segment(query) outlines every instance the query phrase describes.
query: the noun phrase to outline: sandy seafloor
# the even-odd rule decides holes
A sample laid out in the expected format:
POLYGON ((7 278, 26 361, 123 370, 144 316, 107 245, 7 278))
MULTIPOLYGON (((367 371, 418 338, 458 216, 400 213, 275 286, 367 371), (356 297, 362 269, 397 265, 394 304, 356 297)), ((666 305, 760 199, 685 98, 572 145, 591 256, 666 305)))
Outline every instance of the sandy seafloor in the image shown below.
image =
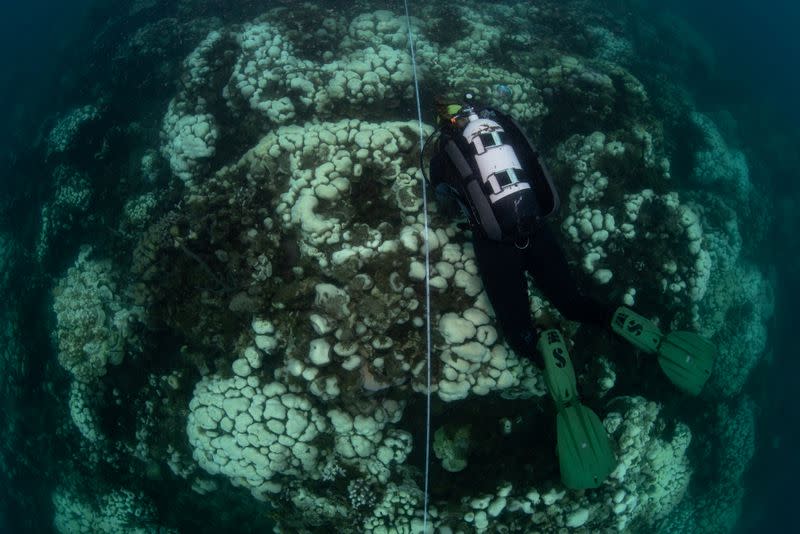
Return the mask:
POLYGON ((130 0, 2 7, 1 86, 5 128, 0 133, 0 520, 1 532, 422 532, 423 523, 431 532, 751 532, 792 530, 798 439, 793 309, 800 287, 798 141, 797 8, 733 2, 635 1, 409 2, 423 124, 420 132, 405 10, 402 2, 130 0), (713 375, 698 398, 677 392, 649 357, 599 329, 566 320, 532 283, 530 308, 537 325, 560 328, 568 340, 583 402, 602 417, 619 464, 597 490, 569 491, 558 478, 553 407, 538 368, 507 345, 485 294, 468 234, 430 199, 431 440, 429 514, 424 521, 426 338, 424 210, 419 162, 420 137, 435 130, 434 97, 457 99, 466 92, 514 116, 538 147, 562 196, 562 211, 548 224, 559 237, 582 291, 608 303, 627 303, 665 330, 693 330, 711 338, 720 350, 713 375))

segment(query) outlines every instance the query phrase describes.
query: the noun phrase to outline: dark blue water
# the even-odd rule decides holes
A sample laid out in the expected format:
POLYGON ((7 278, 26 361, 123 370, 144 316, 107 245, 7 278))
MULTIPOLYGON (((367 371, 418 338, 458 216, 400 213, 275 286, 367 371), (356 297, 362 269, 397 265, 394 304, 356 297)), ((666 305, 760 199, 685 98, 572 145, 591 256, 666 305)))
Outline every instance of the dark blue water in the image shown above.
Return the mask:
POLYGON ((60 78, 64 73, 61 68, 63 59, 70 57, 70 47, 87 18, 87 11, 92 2, 82 0, 66 3, 39 1, 22 3, 6 2, 0 8, 2 30, 0 34, 0 45, 4 52, 0 58, 0 98, 10 106, 0 142, 3 146, 12 141, 21 145, 36 125, 37 116, 40 120, 44 113, 53 110, 53 100, 59 100, 58 89, 60 78))
MULTIPOLYGON (((13 336, 19 343, 17 364, 7 366, 9 388, 3 391, 3 425, 10 429, 0 442, 0 467, 9 466, 0 473, 0 532, 47 532, 53 528, 53 480, 86 488, 136 487, 154 501, 160 523, 188 532, 202 529, 267 528, 271 520, 245 490, 232 488, 224 476, 215 477, 222 489, 201 500, 184 479, 170 475, 165 460, 158 465, 128 460, 127 470, 104 464, 94 472, 76 461, 84 453, 66 407, 71 377, 59 365, 51 336, 57 322, 52 311, 52 291, 84 243, 93 243, 119 266, 129 266, 136 239, 124 234, 136 231, 118 226, 118 216, 128 198, 158 190, 164 213, 180 199, 180 181, 165 171, 150 183, 138 179, 145 150, 159 147, 159 128, 169 100, 186 84, 180 78, 180 63, 213 25, 210 16, 233 22, 248 21, 263 8, 247 3, 177 1, 128 14, 133 2, 112 6, 87 0, 78 2, 41 2, 0 6, 0 98, 4 112, 0 146, 0 230, 19 247, 8 273, 12 281, 0 289, 10 313, 1 318, 17 326, 13 336), (42 205, 52 201, 58 185, 52 180, 55 164, 45 156, 42 140, 60 115, 76 106, 102 100, 105 107, 97 132, 90 129, 66 163, 87 172, 95 194, 88 207, 52 245, 44 259, 35 259, 42 205), (137 29, 162 17, 203 19, 193 28, 169 28, 163 50, 128 62, 118 56, 137 29)), ((788 2, 694 2, 679 0, 656 2, 625 0, 594 3, 628 16, 621 32, 649 25, 664 15, 682 17, 696 33, 713 54, 711 66, 700 60, 679 81, 702 112, 730 114, 724 133, 729 144, 747 154, 752 181, 767 200, 762 205, 772 218, 764 239, 745 253, 769 277, 777 295, 775 314, 768 324, 770 360, 757 365, 744 390, 758 405, 756 452, 741 481, 746 493, 735 532, 793 532, 800 461, 800 406, 796 392, 800 367, 795 340, 795 304, 800 297, 800 180, 800 138, 799 5, 788 2)), ((508 461, 503 465, 485 464, 482 478, 490 480, 499 473, 522 478, 532 473, 557 480, 550 444, 543 464, 516 469, 525 459, 524 446, 506 446, 508 461)), ((207 275, 214 251, 187 251, 175 259, 205 291, 222 291, 228 280, 207 275)), ((151 334, 165 353, 155 361, 144 359, 149 372, 166 372, 177 354, 186 343, 181 332, 160 326, 151 334)), ((445 402, 436 415, 448 421, 468 421, 472 411, 484 417, 500 417, 507 405, 477 401, 459 410, 445 402)), ((265 131, 244 120, 241 128, 226 123, 227 132, 237 131, 236 141, 219 147, 220 159, 236 157, 265 131)), ((669 413, 692 420, 698 405, 673 399, 672 390, 644 385, 645 392, 668 406, 669 413)), ((437 470, 433 486, 440 498, 454 485, 467 493, 476 479, 437 470)), ((410 463, 420 463, 421 403, 417 400, 401 424, 416 436, 410 463)), ((143 391, 145 379, 133 372, 131 376, 111 373, 110 381, 122 391, 143 391)), ((136 424, 131 420, 110 421, 115 408, 109 408, 106 431, 124 436, 136 424)), ((641 56, 631 68, 650 84, 654 66, 641 56)), ((193 389, 185 384, 172 401, 184 411, 193 389)), ((288 259, 300 255, 290 235, 279 244, 288 259)), ((713 443, 719 436, 704 436, 697 422, 693 443, 713 443)), ((400 105, 405 120, 415 118, 410 99, 400 105)), ((689 494, 702 495, 704 481, 698 476, 689 494)), ((528 418, 528 406, 517 400, 512 409, 528 418)), ((522 434, 525 439, 542 440, 537 427, 522 434)), ((375 7, 400 11, 398 3, 376 2, 375 7)), ((472 463, 492 456, 478 450, 471 459, 472 463)), ((623 380, 626 395, 642 393, 623 380)), ((182 428, 185 420, 169 420, 172 428, 182 428)), ((549 418, 531 416, 542 427, 549 418)), ((432 89, 422 86, 423 96, 430 99, 432 89)), ((318 4, 336 10, 335 1, 318 4)))
POLYGON ((793 62, 800 54, 800 43, 796 38, 795 32, 800 19, 800 10, 794 3, 777 0, 756 4, 742 0, 735 0, 730 2, 704 2, 700 3, 680 1, 660 3, 664 9, 674 10, 693 24, 712 45, 719 59, 721 83, 729 85, 732 94, 773 109, 786 119, 783 126, 796 125, 800 110, 797 106, 787 104, 793 101, 800 87, 800 76, 793 62))
MULTIPOLYGON (((795 210, 800 193, 800 183, 797 179, 798 150, 792 147, 800 138, 800 107, 797 99, 800 92, 800 71, 797 67, 800 56, 800 42, 796 34, 800 21, 800 7, 796 3, 779 1, 756 3, 737 0, 728 2, 670 2, 665 7, 674 9, 693 24, 713 46, 719 60, 719 81, 716 86, 747 118, 739 127, 755 151, 767 149, 765 142, 771 134, 789 139, 784 152, 772 152, 772 164, 762 177, 774 195, 773 205, 780 225, 786 228, 796 228, 798 220, 796 211, 787 216, 780 207, 786 195, 794 199, 795 210)), ((762 260, 776 267, 780 276, 774 335, 774 365, 760 377, 764 386, 759 450, 748 477, 749 497, 740 528, 741 532, 756 532, 768 529, 791 531, 795 528, 792 518, 798 504, 796 496, 797 475, 800 471, 800 459, 796 453, 800 444, 800 404, 797 399, 797 378, 800 372, 792 317, 800 294, 800 275, 797 271, 797 242, 786 242, 782 234, 774 236, 775 241, 762 260)), ((713 105, 715 94, 711 91, 704 99, 713 105)))

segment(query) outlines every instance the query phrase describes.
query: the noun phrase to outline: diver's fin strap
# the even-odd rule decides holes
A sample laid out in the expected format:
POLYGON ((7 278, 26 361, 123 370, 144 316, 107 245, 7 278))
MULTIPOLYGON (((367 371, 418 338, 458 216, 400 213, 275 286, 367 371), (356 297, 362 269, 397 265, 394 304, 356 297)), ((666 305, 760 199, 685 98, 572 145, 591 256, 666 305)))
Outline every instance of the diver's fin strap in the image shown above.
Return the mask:
POLYGON ((655 353, 659 348, 663 336, 660 330, 653 322, 625 307, 621 305, 615 312, 612 319, 612 330, 638 348, 648 353, 655 353))
POLYGON ((546 385, 556 404, 557 411, 578 401, 578 397, 575 373, 563 338, 560 332, 554 328, 542 332, 537 343, 537 347, 544 360, 544 376, 546 385))

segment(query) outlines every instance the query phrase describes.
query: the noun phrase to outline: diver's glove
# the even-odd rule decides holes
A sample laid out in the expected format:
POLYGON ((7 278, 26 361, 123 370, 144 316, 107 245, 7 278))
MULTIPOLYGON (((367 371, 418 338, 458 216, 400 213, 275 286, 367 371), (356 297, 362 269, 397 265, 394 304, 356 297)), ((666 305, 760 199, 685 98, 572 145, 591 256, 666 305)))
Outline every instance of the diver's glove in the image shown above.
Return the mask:
POLYGON ((710 375, 716 355, 716 348, 709 340, 692 332, 678 331, 664 335, 654 323, 624 306, 620 306, 614 313, 611 324, 613 331, 646 353, 657 353, 660 366, 669 379, 679 388, 693 395, 699 394, 710 375))
POLYGON ((557 413, 557 448, 562 480, 565 486, 572 489, 597 488, 614 469, 617 463, 605 428, 597 415, 588 408, 580 404, 574 370, 563 338, 558 330, 552 329, 541 333, 537 346, 544 360, 544 375, 546 386, 555 402, 557 413))

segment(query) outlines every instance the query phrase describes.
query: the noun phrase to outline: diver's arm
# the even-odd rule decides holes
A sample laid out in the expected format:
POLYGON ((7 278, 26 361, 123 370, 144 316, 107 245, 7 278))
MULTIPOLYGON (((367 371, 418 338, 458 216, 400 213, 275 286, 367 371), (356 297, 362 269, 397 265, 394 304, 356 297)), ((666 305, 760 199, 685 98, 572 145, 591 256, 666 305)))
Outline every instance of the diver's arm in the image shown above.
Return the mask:
POLYGON ((448 179, 456 169, 450 168, 453 166, 444 151, 439 151, 431 159, 429 177, 431 188, 433 189, 436 200, 436 205, 440 212, 446 216, 452 218, 457 217, 461 210, 460 210, 458 194, 450 184, 448 179))
POLYGON ((443 151, 440 150, 435 153, 430 162, 428 175, 429 185, 435 190, 437 186, 445 181, 446 175, 446 157, 443 151))
POLYGON ((447 217, 454 218, 461 214, 463 201, 457 191, 451 184, 453 173, 457 172, 444 151, 439 151, 431 160, 429 171, 429 182, 434 191, 435 199, 439 211, 447 217))

